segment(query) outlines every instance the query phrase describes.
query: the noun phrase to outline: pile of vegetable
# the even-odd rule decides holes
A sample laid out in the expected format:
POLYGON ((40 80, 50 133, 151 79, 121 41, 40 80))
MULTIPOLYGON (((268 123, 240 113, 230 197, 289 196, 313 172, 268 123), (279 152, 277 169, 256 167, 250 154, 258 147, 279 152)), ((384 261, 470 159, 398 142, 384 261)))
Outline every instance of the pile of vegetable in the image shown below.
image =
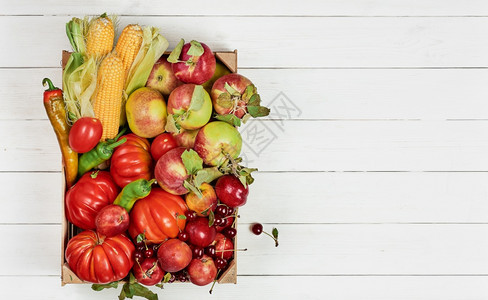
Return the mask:
MULTIPOLYGON (((228 69, 203 42, 180 40, 170 55, 164 54, 169 44, 156 27, 133 24, 125 26, 117 40, 115 32, 116 17, 104 15, 91 18, 74 18, 66 24, 66 31, 73 50, 64 68, 62 80, 64 92, 45 77, 43 84, 49 86, 44 94, 44 104, 61 149, 66 182, 65 213, 67 220, 78 229, 66 244, 65 259, 71 270, 83 281, 93 283, 92 289, 116 288, 120 281, 123 285, 119 299, 131 298, 135 295, 157 300, 157 295, 145 287, 178 281, 189 281, 197 285, 215 284, 235 261, 238 208, 246 203, 254 169, 242 165, 241 153, 242 141, 238 128, 250 118, 269 115, 269 109, 262 106, 256 87, 249 79, 228 69)), ((278 247, 278 231, 274 228, 271 236, 278 247)), ((255 224, 253 232, 260 235, 263 226, 255 224)))

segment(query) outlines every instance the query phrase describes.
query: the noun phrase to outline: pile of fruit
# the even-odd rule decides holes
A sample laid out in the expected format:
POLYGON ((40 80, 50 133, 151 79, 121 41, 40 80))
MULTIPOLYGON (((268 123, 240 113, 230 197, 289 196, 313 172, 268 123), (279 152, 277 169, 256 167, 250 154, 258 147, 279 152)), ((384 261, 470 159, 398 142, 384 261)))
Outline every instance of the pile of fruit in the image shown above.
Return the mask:
MULTIPOLYGON (((164 54, 169 44, 156 28, 132 24, 125 27, 117 40, 114 28, 115 18, 104 15, 92 18, 74 18, 66 24, 66 31, 73 50, 64 67, 62 91, 46 78, 42 83, 50 85, 44 94, 44 105, 61 147, 67 189, 65 197, 65 216, 78 229, 66 245, 65 258, 70 269, 81 280, 92 283, 95 290, 114 287, 123 282, 120 300, 136 295, 157 300, 157 296, 144 286, 159 285, 175 281, 189 281, 197 285, 215 283, 233 261, 235 254, 236 225, 239 207, 246 203, 254 169, 243 166, 240 156, 242 139, 237 128, 250 118, 269 115, 269 109, 260 105, 260 98, 253 83, 242 75, 234 73, 216 59, 208 45, 195 41, 185 43, 182 39, 169 55, 164 54)), ((255 234, 262 233, 262 226, 257 223, 252 229, 255 234)), ((271 236, 277 242, 278 233, 276 228, 271 236)))

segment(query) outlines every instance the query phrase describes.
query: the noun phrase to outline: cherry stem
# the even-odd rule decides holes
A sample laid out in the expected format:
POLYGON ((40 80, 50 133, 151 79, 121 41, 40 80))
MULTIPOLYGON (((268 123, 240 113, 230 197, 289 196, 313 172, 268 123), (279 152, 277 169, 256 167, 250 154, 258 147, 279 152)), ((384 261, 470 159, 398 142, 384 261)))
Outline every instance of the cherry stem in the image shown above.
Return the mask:
POLYGON ((233 228, 235 228, 235 226, 238 216, 239 218, 238 213, 238 208, 236 208, 234 214, 235 215, 234 220, 231 226, 233 228))
POLYGON ((212 292, 216 282, 217 282, 217 279, 219 275, 221 270, 219 269, 214 280, 210 290, 209 291, 210 294, 212 294, 212 292))
POLYGON ((278 241, 275 237, 268 233, 264 231, 262 232, 272 238, 275 242, 275 247, 278 247, 279 245, 278 241))
POLYGON ((245 248, 243 249, 234 249, 220 250, 216 250, 216 252, 229 252, 242 251, 246 251, 249 249, 245 248))

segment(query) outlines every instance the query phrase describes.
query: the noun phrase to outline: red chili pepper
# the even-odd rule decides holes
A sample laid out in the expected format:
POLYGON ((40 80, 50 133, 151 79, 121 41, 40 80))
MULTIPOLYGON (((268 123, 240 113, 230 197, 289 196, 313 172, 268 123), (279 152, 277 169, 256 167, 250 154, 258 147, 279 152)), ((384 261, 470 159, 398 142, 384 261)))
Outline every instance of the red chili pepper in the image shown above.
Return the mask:
POLYGON ((42 82, 45 87, 46 83, 49 85, 48 89, 44 91, 44 103, 47 103, 55 98, 61 98, 62 100, 62 90, 54 86, 51 80, 47 78, 44 78, 42 82))

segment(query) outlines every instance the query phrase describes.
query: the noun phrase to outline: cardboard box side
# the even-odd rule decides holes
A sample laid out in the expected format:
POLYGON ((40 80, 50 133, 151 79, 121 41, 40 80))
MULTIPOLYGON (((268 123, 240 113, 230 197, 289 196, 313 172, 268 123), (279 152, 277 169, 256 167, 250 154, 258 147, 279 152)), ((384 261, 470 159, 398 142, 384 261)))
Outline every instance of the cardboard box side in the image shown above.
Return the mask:
MULTIPOLYGON (((87 283, 79 278, 77 276, 69 267, 65 259, 65 248, 69 240, 74 234, 74 230, 73 225, 68 222, 65 215, 65 198, 66 186, 65 182, 64 169, 62 171, 62 229, 61 254, 61 285, 87 283)), ((225 65, 233 73, 237 73, 237 50, 226 52, 216 52, 214 53, 217 59, 225 65)), ((227 269, 220 277, 218 281, 220 283, 237 283, 237 252, 234 252, 234 258, 230 263, 227 269)), ((71 53, 70 51, 63 50, 61 63, 63 71, 71 53)), ((237 236, 234 240, 234 248, 237 249, 237 236)), ((170 52, 166 52, 168 55, 170 52)))

